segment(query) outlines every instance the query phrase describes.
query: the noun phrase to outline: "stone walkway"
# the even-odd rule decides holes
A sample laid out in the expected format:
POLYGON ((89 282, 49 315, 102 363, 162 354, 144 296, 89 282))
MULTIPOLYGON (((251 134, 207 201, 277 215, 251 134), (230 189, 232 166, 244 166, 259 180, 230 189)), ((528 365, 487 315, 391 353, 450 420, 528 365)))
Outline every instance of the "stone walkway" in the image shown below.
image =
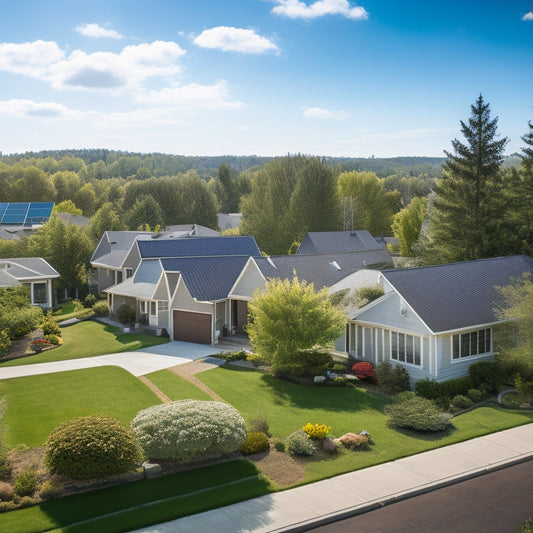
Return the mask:
POLYGON ((214 368, 216 368, 226 361, 212 357, 210 357, 203 360, 194 361, 168 368, 168 370, 190 382, 206 393, 212 398, 217 401, 226 403, 226 401, 194 376, 197 373, 214 368))

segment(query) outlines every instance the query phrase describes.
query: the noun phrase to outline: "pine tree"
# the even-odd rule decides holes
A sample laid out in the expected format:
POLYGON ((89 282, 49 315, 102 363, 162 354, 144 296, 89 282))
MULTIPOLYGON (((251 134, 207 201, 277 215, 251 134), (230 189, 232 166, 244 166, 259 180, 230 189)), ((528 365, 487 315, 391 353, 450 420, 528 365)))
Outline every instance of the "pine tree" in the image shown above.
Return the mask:
POLYGON ((490 118, 490 107, 480 95, 475 104, 471 106, 471 115, 467 123, 461 121, 461 131, 466 140, 466 145, 455 138, 452 142, 453 153, 444 151, 448 159, 444 166, 442 179, 436 187, 436 197, 433 211, 431 215, 430 244, 426 252, 432 262, 438 261, 442 262, 468 260, 498 255, 502 237, 498 230, 505 216, 505 205, 500 194, 501 190, 501 167, 503 160, 503 151, 508 138, 497 139, 497 128, 498 118, 490 118))

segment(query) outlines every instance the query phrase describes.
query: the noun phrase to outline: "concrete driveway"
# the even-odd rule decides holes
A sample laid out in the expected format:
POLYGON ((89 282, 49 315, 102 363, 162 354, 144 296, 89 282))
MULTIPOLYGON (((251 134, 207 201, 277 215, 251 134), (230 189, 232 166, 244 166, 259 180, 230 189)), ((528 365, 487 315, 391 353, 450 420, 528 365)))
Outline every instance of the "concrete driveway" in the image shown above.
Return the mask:
POLYGON ((213 355, 222 351, 215 346, 203 345, 177 341, 172 341, 168 343, 138 350, 64 361, 0 368, 0 380, 20 377, 102 366, 114 365, 123 368, 135 376, 139 376, 213 355))

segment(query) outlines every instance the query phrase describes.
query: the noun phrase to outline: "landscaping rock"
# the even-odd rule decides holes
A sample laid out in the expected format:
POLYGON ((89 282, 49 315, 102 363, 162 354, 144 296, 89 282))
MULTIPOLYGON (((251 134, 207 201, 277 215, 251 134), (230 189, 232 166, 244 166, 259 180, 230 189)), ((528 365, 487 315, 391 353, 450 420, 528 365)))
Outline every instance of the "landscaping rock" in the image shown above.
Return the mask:
POLYGON ((331 437, 327 437, 323 439, 322 440, 322 447, 325 451, 332 452, 336 450, 336 446, 334 441, 331 437))
POLYGON ((154 478, 159 477, 162 475, 162 469, 161 465, 153 463, 145 462, 142 465, 144 473, 146 479, 150 479, 154 478))

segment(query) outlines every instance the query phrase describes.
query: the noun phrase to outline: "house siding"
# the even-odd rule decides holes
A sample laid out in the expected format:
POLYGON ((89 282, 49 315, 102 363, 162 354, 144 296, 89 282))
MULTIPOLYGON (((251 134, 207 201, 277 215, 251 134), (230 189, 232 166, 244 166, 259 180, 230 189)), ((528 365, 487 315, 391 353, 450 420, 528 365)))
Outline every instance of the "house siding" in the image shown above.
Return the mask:
POLYGON ((259 271, 255 263, 248 263, 248 264, 238 282, 233 289, 231 293, 231 297, 246 298, 251 298, 257 289, 261 290, 265 288, 265 281, 262 275, 259 271))
POLYGON ((97 271, 98 273, 98 289, 100 292, 114 285, 115 281, 115 270, 106 268, 98 267, 97 271))

